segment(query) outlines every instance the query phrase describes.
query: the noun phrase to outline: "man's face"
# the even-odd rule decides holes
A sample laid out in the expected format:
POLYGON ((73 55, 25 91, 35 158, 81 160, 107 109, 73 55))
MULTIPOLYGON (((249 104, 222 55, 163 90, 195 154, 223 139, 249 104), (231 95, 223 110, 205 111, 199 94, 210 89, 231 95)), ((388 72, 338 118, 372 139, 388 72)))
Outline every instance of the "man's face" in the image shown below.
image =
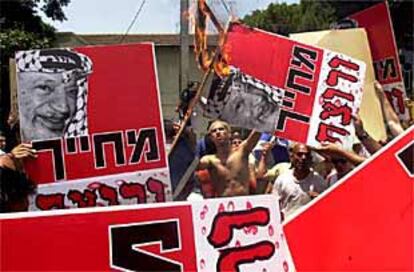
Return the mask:
POLYGON ((229 140, 229 132, 223 123, 219 122, 216 122, 212 124, 209 130, 210 137, 213 142, 216 146, 221 145, 228 142, 229 140))
POLYGON ((311 166, 312 160, 311 150, 305 145, 301 144, 296 144, 293 148, 291 156, 291 162, 294 168, 301 171, 305 170, 309 170, 311 166))
POLYGON ((242 142, 243 141, 239 138, 233 138, 231 142, 233 148, 237 148, 242 142))
POLYGON ((58 73, 22 72, 19 75, 19 97, 21 117, 21 124, 24 140, 45 139, 63 136, 65 128, 69 120, 76 110, 76 106, 77 86, 74 78, 64 84, 62 74, 58 73))

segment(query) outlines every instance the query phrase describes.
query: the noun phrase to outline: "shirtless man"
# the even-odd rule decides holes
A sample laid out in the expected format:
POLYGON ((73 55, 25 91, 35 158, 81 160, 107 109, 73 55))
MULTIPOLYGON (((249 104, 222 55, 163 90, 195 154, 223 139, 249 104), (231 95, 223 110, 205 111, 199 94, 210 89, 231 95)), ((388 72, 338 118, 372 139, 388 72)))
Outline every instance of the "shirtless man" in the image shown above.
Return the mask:
POLYGON ((200 170, 207 169, 210 175, 213 186, 218 196, 226 196, 249 195, 249 183, 256 179, 254 167, 249 167, 249 163, 248 158, 250 153, 258 141, 261 134, 258 132, 252 131, 248 138, 244 141, 236 148, 232 148, 231 143, 231 130, 229 124, 223 121, 217 120, 209 126, 209 135, 216 147, 216 153, 211 155, 206 155, 201 158, 198 169, 200 170))

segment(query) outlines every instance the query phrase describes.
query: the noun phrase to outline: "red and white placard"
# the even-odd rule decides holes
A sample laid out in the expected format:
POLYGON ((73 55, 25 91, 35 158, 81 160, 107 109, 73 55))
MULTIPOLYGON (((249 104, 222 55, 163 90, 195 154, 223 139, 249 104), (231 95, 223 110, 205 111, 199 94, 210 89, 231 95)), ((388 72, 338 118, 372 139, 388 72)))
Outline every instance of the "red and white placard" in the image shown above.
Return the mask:
POLYGON ((88 135, 37 140, 32 142, 39 155, 37 159, 25 161, 26 172, 33 181, 38 184, 37 194, 31 202, 30 209, 84 207, 119 204, 142 203, 156 201, 167 201, 172 199, 170 178, 164 145, 164 136, 155 57, 153 44, 149 43, 136 44, 82 47, 72 49, 86 56, 92 61, 92 71, 88 79, 87 115, 88 135), (158 185, 156 193, 149 185, 154 179, 158 185), (127 190, 125 184, 131 186, 127 190))
POLYGON ((112 269, 122 271, 276 271, 291 271, 295 270, 282 229, 277 199, 270 195, 214 199, 199 202, 184 202, 122 206, 13 214, 0 216, 1 254, 0 271, 18 270, 85 270, 104 271, 112 269))
POLYGON ((224 49, 230 64, 238 68, 243 72, 276 87, 285 90, 278 121, 275 125, 276 135, 285 138, 315 146, 319 146, 323 142, 339 143, 348 147, 351 143, 354 130, 350 117, 357 112, 361 101, 363 84, 366 66, 364 62, 335 52, 307 45, 270 33, 238 24, 231 24, 224 49))
POLYGON ((399 116, 401 120, 409 120, 409 113, 407 108, 404 103, 407 96, 402 76, 401 67, 390 14, 387 1, 378 4, 354 14, 349 17, 356 27, 364 27, 367 32, 377 80, 382 84, 385 92, 395 111, 399 116))
POLYGON ((284 228, 297 271, 413 271, 414 267, 413 259, 414 253, 414 156, 414 125, 355 169, 340 181, 320 195, 315 201, 308 204, 291 217, 289 221, 284 223, 284 228))

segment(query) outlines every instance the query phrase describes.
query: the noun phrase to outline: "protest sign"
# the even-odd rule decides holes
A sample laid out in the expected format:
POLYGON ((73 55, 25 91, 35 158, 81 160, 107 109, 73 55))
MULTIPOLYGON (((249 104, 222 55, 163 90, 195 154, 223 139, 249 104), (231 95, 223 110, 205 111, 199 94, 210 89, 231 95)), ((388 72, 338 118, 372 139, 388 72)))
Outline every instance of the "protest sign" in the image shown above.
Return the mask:
POLYGON ((337 52, 339 52, 363 61, 367 65, 366 68, 365 78, 363 88, 363 94, 359 112, 360 117, 364 124, 364 129, 368 132, 370 136, 377 140, 386 140, 386 132, 384 122, 378 122, 378 120, 383 120, 380 102, 375 92, 374 85, 375 77, 369 45, 366 32, 364 29, 345 29, 343 30, 330 30, 291 34, 289 37, 294 40, 307 44, 317 46, 337 52))
POLYGON ((355 27, 364 27, 367 31, 376 77, 378 81, 382 84, 388 99, 401 120, 409 120, 409 113, 407 108, 404 103, 407 96, 402 75, 398 52, 395 40, 393 28, 387 2, 386 1, 351 15, 344 20, 350 23, 355 27))
POLYGON ((30 178, 39 184, 35 198, 30 201, 30 209, 80 207, 100 205, 130 204, 132 198, 137 203, 152 201, 165 201, 171 199, 171 188, 167 161, 164 146, 164 138, 153 44, 141 44, 87 47, 71 49, 56 49, 21 51, 16 54, 16 62, 21 132, 23 141, 30 141, 39 154, 38 159, 26 161, 25 168, 30 178))
POLYGON ((210 105, 209 110, 233 125, 266 131, 269 123, 273 122, 273 128, 277 136, 304 143, 313 146, 318 146, 323 142, 339 143, 348 147, 352 141, 353 127, 351 120, 352 115, 358 110, 361 100, 366 65, 361 61, 341 54, 296 42, 287 38, 238 24, 234 23, 229 26, 226 42, 223 47, 223 55, 227 57, 229 64, 239 70, 242 74, 240 83, 233 84, 234 79, 240 78, 231 74, 219 84, 212 84, 218 91, 212 98, 210 92, 210 105), (236 104, 230 95, 237 88, 242 89, 236 104), (227 115, 232 118, 223 118, 220 113, 227 111, 225 107, 231 107, 228 111, 234 113, 227 115), (249 86, 237 87, 247 81, 249 86))
POLYGON ((318 197, 318 199, 305 207, 283 224, 284 228, 297 271, 413 271, 414 267, 413 259, 414 253, 414 208, 413 204, 414 180, 414 164, 413 160, 414 148, 414 126, 406 131, 318 197))
POLYGON ((77 270, 102 271, 110 270, 131 271, 295 271, 282 228, 277 199, 270 195, 258 196, 214 199, 197 202, 181 202, 132 206, 120 206, 88 209, 35 212, 20 214, 0 215, 1 254, 0 271, 18 270, 60 270, 73 271, 77 270))

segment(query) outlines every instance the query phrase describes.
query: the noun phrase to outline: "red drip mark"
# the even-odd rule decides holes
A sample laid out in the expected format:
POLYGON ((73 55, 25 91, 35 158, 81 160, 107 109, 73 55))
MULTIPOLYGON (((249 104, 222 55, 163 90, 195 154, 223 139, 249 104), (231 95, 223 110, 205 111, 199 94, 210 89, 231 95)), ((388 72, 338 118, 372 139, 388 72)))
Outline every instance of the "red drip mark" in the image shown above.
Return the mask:
POLYGON ((230 211, 234 211, 235 207, 235 205, 233 201, 230 201, 227 205, 227 210, 230 211))
POLYGON ((274 234, 274 229, 272 225, 271 224, 268 228, 268 232, 269 236, 273 236, 274 234))
POLYGON ((225 208, 223 203, 222 202, 219 206, 218 213, 221 213, 225 211, 225 208))
POLYGON ((283 265, 284 272, 288 272, 289 271, 289 267, 287 262, 285 261, 284 260, 283 265))
POLYGON ((202 211, 200 212, 200 216, 201 220, 204 220, 206 215, 208 211, 208 206, 206 205, 204 205, 202 211))
POLYGON ((256 226, 249 226, 251 227, 247 227, 243 228, 243 230, 246 235, 249 234, 256 235, 258 231, 258 227, 256 226))

